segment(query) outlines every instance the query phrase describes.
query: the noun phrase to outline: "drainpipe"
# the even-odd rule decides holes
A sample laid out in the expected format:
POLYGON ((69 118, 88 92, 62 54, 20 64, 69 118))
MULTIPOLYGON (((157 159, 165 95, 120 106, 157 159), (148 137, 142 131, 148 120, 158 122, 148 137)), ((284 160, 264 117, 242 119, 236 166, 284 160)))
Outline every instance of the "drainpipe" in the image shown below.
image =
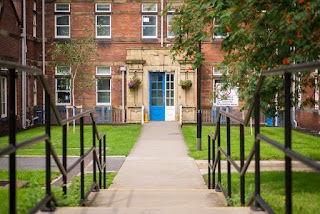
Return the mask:
MULTIPOLYGON (((45 0, 42 0, 42 65, 43 75, 45 75, 45 57, 45 0)), ((42 113, 43 117, 43 124, 45 120, 45 113, 44 115, 45 109, 45 91, 43 88, 43 109, 42 113)))
POLYGON ((120 70, 122 74, 122 123, 125 123, 125 78, 126 68, 127 67, 123 66, 119 68, 121 69, 120 70))
MULTIPOLYGON (((26 0, 23 0, 22 15, 23 13, 22 36, 21 34, 22 40, 22 65, 26 65, 26 54, 27 50, 26 43, 26 0)), ((25 129, 26 127, 26 73, 24 70, 22 73, 22 128, 25 129)))
MULTIPOLYGON (((161 15, 161 47, 163 47, 164 39, 163 32, 164 34, 164 19, 163 15, 161 15)), ((163 13, 164 5, 164 0, 161 0, 161 14, 163 13)))

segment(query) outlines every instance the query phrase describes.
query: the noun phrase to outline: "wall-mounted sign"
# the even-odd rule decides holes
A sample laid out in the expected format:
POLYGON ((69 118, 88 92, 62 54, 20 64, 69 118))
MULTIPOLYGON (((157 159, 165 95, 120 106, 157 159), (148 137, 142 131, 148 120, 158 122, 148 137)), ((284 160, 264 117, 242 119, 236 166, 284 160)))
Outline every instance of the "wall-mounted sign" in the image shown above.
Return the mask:
POLYGON ((216 85, 215 92, 216 100, 215 106, 221 106, 219 107, 226 106, 238 106, 238 98, 237 89, 232 89, 222 90, 221 87, 222 86, 221 83, 217 83, 216 85))

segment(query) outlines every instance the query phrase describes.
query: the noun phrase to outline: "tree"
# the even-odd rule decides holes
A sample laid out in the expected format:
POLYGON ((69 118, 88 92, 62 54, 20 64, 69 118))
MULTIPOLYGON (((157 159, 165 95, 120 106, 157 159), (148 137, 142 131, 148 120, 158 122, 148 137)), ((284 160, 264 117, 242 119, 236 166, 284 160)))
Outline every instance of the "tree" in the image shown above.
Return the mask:
MULTIPOLYGON (((224 75, 226 79, 226 83, 223 87, 238 87, 239 97, 245 104, 252 98, 258 77, 260 76, 262 70, 295 63, 318 60, 320 48, 319 44, 320 40, 320 2, 316 1, 295 0, 297 1, 283 0, 275 2, 270 0, 252 0, 248 1, 236 0, 231 1, 211 0, 212 1, 203 0, 197 1, 187 0, 181 7, 177 7, 175 11, 175 17, 172 23, 173 31, 176 36, 173 43, 172 50, 173 54, 185 54, 185 57, 192 58, 196 66, 202 62, 203 56, 197 53, 193 47, 196 40, 201 40, 218 32, 222 34, 224 38, 221 42, 221 49, 225 55, 224 59, 221 65, 228 67, 228 75, 224 75), (218 26, 214 26, 214 18, 219 17, 220 22, 218 26)), ((281 92, 278 97, 280 102, 276 102, 275 95, 283 89, 282 80, 282 76, 266 77, 266 83, 261 90, 262 104, 263 108, 275 109, 276 103, 281 106, 281 92)), ((315 81, 308 81, 308 78, 302 78, 302 85, 309 85, 315 81)))
MULTIPOLYGON (((84 30, 88 33, 88 36, 84 38, 71 38, 65 41, 57 41, 52 43, 53 50, 51 57, 51 63, 55 70, 59 66, 68 66, 71 68, 71 72, 68 70, 62 69, 65 73, 66 78, 70 78, 70 95, 71 93, 70 102, 71 106, 73 106, 73 116, 75 116, 75 108, 76 104, 75 93, 79 96, 84 92, 86 88, 91 87, 95 84, 94 80, 89 72, 87 72, 91 61, 98 57, 97 43, 95 39, 91 36, 93 34, 87 29, 84 30)), ((75 132, 75 121, 73 121, 73 132, 75 132)), ((69 81, 65 81, 65 84, 69 85, 69 81)))
POLYGON ((57 41, 52 43, 53 50, 51 58, 52 60, 52 64, 55 68, 58 66, 71 66, 71 74, 66 73, 66 75, 70 75, 70 81, 71 97, 70 102, 72 107, 76 105, 75 93, 81 95, 85 89, 94 85, 94 81, 91 75, 87 72, 90 61, 98 57, 97 44, 95 39, 89 36, 85 38, 71 38, 66 41, 57 41), (93 81, 88 81, 89 78, 93 81))

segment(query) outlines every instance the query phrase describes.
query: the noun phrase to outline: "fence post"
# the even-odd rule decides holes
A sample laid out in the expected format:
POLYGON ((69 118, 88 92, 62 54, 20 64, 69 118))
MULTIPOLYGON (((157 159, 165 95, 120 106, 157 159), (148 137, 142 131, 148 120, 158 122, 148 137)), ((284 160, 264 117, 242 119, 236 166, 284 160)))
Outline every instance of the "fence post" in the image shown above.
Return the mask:
MULTIPOLYGON (((46 141, 46 194, 47 196, 52 195, 51 188, 51 160, 50 143, 47 139, 46 141)), ((50 105, 51 101, 50 99, 50 95, 48 91, 46 91, 45 94, 45 119, 46 129, 46 133, 49 137, 50 140, 51 138, 51 130, 50 105)), ((55 210, 54 206, 51 205, 51 201, 48 201, 44 209, 46 211, 51 211, 55 210)))
MULTIPOLYGON (((15 113, 16 105, 15 99, 16 95, 15 82, 15 69, 10 69, 9 72, 9 125, 9 142, 11 146, 15 147, 16 143, 16 117, 15 113)), ((9 172, 10 170, 9 177, 10 183, 9 187, 10 201, 10 213, 15 214, 16 212, 16 152, 13 152, 9 157, 9 172)))
MULTIPOLYGON (((291 149, 291 133, 292 129, 291 124, 291 74, 286 72, 285 73, 285 124, 285 149, 291 149)), ((286 213, 292 213, 292 168, 291 157, 290 157, 286 155, 285 158, 285 179, 286 207, 286 213)))
MULTIPOLYGON (((242 170, 244 166, 245 153, 245 149, 244 132, 244 125, 242 124, 240 124, 240 170, 242 170)), ((245 204, 245 175, 241 175, 240 173, 240 200, 241 206, 244 206, 245 204)))
MULTIPOLYGON (((258 92, 255 98, 254 116, 255 122, 255 197, 258 196, 260 196, 260 140, 257 140, 257 136, 260 132, 260 95, 258 92)), ((255 209, 258 210, 260 209, 260 205, 256 200, 255 205, 255 209)))
MULTIPOLYGON (((227 137, 226 141, 227 145, 227 155, 230 159, 231 153, 231 148, 230 143, 231 139, 230 132, 230 118, 228 117, 226 118, 227 122, 227 128, 226 126, 227 130, 226 134, 227 136, 225 137, 227 137)), ((228 182, 227 180, 228 186, 228 197, 231 198, 231 164, 228 160, 227 163, 227 174, 228 182)))
MULTIPOLYGON (((80 164, 81 178, 80 176, 81 190, 80 189, 81 193, 80 195, 81 197, 81 202, 84 206, 85 202, 85 195, 84 178, 84 158, 81 162, 80 164)), ((80 155, 83 159, 84 156, 84 117, 81 117, 80 120, 80 155)))

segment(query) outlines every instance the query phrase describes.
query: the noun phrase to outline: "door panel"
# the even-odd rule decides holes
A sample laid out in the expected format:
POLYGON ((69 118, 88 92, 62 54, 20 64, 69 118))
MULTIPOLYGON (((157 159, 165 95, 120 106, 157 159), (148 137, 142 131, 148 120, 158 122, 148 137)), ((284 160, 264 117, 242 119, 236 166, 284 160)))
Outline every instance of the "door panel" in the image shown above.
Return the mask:
POLYGON ((153 73, 150 73, 150 94, 150 120, 157 121, 161 121, 165 120, 165 114, 164 95, 164 73, 155 72, 151 72, 153 73))
POLYGON ((175 101, 174 92, 174 73, 167 73, 166 76, 166 90, 165 88, 166 94, 165 113, 165 120, 168 121, 174 121, 175 119, 175 110, 174 99, 175 101))

